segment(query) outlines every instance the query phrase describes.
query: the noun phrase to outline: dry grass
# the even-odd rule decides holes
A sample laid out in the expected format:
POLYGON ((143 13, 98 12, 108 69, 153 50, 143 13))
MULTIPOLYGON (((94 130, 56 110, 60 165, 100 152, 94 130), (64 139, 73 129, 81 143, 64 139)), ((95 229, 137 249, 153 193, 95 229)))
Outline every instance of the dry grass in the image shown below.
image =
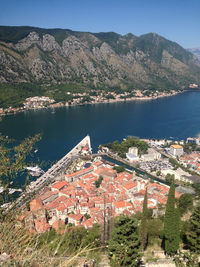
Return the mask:
MULTIPOLYGON (((5 252, 7 254, 11 257, 10 261, 3 264, 0 266, 20 266, 24 267, 28 266, 37 267, 53 266, 66 267, 77 266, 77 263, 82 261, 88 257, 93 252, 97 250, 96 248, 93 248, 89 245, 85 247, 80 247, 76 252, 68 254, 68 249, 66 246, 66 254, 65 252, 61 255, 57 256, 57 253, 62 242, 62 236, 60 236, 59 242, 56 242, 56 245, 53 250, 54 251, 50 250, 49 243, 47 242, 43 242, 41 243, 39 234, 33 234, 27 231, 23 227, 19 227, 16 223, 15 218, 10 217, 1 222, 0 223, 0 254, 5 252)), ((51 241, 51 243, 55 241, 51 241)))

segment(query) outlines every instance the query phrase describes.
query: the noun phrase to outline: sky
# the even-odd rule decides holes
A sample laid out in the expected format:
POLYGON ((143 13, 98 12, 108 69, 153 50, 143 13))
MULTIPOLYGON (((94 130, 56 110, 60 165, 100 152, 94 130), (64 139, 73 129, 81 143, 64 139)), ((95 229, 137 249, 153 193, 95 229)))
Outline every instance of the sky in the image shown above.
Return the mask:
POLYGON ((200 47, 200 0, 106 0, 30 0, 0 0, 0 25, 17 26, 35 26, 43 28, 58 28, 69 29, 78 31, 97 32, 107 32, 112 31, 123 35, 128 33, 132 33, 138 36, 146 33, 153 32, 157 33, 170 40, 177 42, 185 48, 191 48, 200 47))

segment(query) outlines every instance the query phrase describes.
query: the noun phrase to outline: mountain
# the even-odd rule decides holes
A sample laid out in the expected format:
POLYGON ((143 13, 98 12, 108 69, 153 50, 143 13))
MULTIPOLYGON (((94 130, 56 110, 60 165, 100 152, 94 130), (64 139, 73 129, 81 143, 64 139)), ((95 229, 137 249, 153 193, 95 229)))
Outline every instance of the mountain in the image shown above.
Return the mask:
POLYGON ((145 34, 138 37, 130 33, 123 36, 114 32, 100 33, 79 32, 66 29, 45 29, 25 26, 21 27, 4 26, 0 26, 0 83, 27 83, 47 85, 51 84, 73 82, 73 83, 86 84, 90 87, 97 88, 113 88, 130 89, 134 88, 145 89, 179 89, 187 87, 189 83, 200 83, 200 63, 193 54, 186 50, 176 43, 168 40, 154 33, 145 34))
POLYGON ((187 49, 188 51, 192 53, 200 60, 200 48, 191 48, 187 49))

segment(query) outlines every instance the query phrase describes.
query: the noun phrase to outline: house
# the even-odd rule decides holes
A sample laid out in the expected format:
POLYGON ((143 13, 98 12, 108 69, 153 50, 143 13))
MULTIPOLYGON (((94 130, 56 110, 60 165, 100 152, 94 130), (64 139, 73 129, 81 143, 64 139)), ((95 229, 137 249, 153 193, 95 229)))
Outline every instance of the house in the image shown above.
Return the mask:
POLYGON ((137 181, 133 182, 131 182, 124 184, 123 185, 124 188, 130 193, 136 193, 137 191, 137 181))
POLYGON ((90 218, 88 219, 81 224, 86 228, 86 229, 94 227, 93 226, 94 222, 94 218, 90 218))
POLYGON ((68 223, 71 223, 75 225, 76 226, 80 225, 83 221, 85 218, 82 214, 69 214, 68 217, 68 223))
POLYGON ((113 205, 115 210, 117 214, 119 214, 123 213, 124 210, 127 209, 127 206, 125 201, 116 201, 112 203, 114 204, 113 205))

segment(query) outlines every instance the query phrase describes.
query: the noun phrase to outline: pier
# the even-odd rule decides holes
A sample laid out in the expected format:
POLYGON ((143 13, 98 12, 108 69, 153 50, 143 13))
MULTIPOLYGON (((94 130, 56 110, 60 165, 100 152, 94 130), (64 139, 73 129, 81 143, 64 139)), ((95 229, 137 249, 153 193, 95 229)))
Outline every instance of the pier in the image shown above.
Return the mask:
POLYGON ((82 141, 81 141, 69 152, 55 164, 45 173, 39 178, 34 182, 31 182, 27 189, 27 192, 32 192, 33 189, 38 189, 45 184, 49 182, 53 182, 56 176, 59 175, 63 168, 67 168, 71 162, 73 160, 81 156, 80 155, 79 153, 83 147, 88 146, 88 151, 92 152, 90 138, 88 134, 82 141))
POLYGON ((44 186, 54 182, 56 177, 60 176, 65 169, 69 166, 72 161, 78 158, 83 157, 80 153, 83 148, 83 147, 87 146, 88 148, 88 152, 91 153, 92 151, 90 139, 89 135, 88 135, 82 140, 69 152, 56 163, 52 166, 40 177, 35 181, 31 182, 29 186, 27 186, 26 191, 13 203, 9 206, 9 210, 10 209, 14 207, 18 207, 18 208, 24 205, 24 203, 31 199, 32 195, 33 194, 38 191, 42 189, 44 186))

